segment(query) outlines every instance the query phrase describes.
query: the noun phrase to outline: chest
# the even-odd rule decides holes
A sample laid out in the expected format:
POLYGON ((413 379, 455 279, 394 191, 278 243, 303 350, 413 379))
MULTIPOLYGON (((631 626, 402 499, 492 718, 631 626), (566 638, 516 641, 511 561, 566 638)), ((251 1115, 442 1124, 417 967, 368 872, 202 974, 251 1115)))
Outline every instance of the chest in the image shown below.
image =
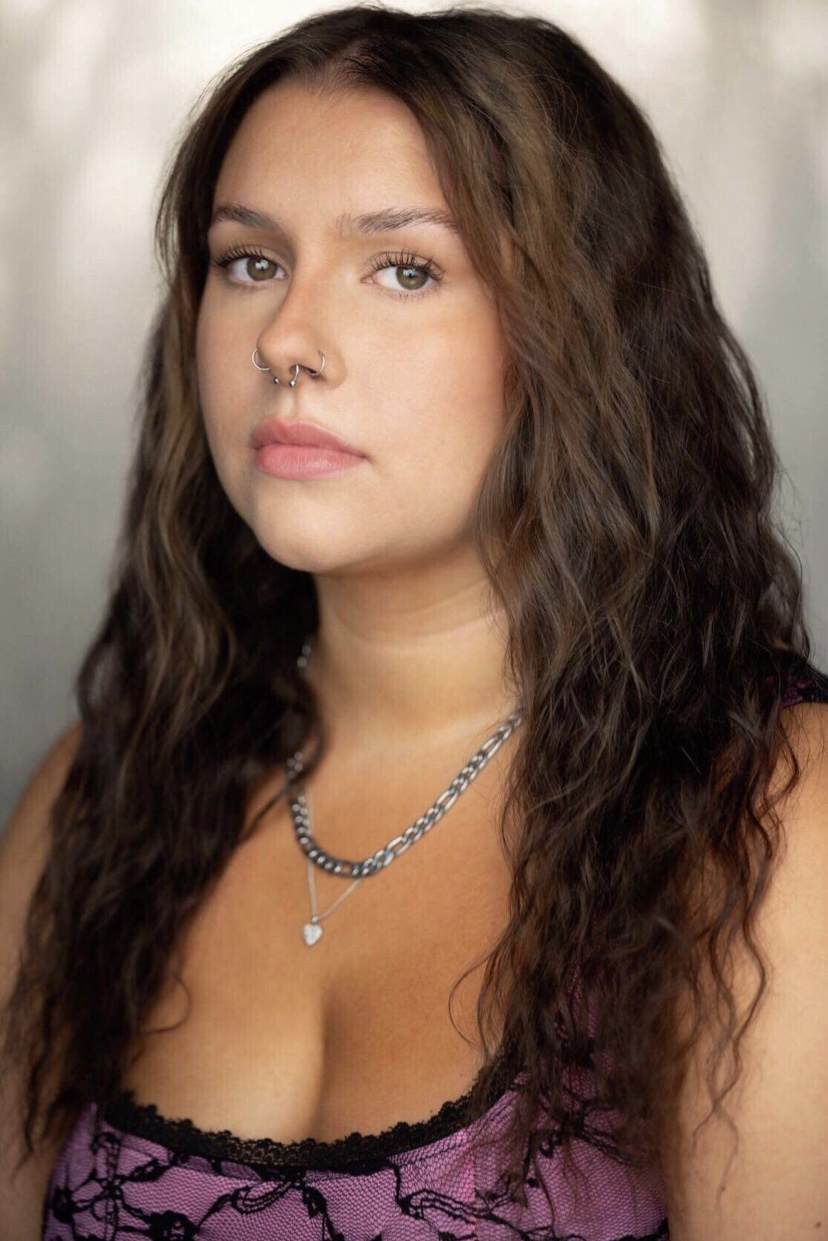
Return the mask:
MULTIPOLYGON (((122 1084, 169 1118, 189 1117, 198 1127, 289 1142, 310 1136, 328 1142, 355 1130, 378 1133, 400 1120, 421 1121, 468 1090, 482 1062, 475 1015, 485 961, 508 919, 509 872, 499 839, 499 773, 492 763, 428 833, 381 873, 365 879, 344 896, 351 882, 313 868, 315 897, 324 933, 310 948, 301 935, 311 909, 306 859, 296 840, 286 797, 280 800, 236 852, 183 935, 173 962, 180 982, 171 975, 144 1021, 145 1034, 122 1084)), ((391 771, 367 781, 322 771, 306 790, 316 839, 333 855, 361 860, 413 822, 444 787, 436 770, 402 781, 391 771)), ((284 782, 280 772, 251 801, 249 819, 284 782)))

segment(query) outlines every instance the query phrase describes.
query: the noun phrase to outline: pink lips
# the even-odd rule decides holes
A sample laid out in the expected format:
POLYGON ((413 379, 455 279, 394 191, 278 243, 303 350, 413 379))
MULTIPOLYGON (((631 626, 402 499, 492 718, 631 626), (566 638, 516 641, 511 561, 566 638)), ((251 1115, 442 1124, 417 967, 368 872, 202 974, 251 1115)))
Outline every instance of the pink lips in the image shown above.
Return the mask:
POLYGON ((358 465, 366 459, 363 454, 334 435, 310 423, 286 422, 273 418, 259 425, 253 433, 251 443, 256 452, 257 466, 270 476, 292 479, 306 479, 342 472, 358 465))

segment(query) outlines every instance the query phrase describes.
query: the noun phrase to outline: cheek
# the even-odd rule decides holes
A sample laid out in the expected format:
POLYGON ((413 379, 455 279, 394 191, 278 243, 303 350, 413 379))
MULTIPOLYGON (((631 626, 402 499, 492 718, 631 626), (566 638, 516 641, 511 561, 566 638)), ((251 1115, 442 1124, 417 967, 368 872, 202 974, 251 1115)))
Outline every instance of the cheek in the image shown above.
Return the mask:
POLYGON ((397 498, 398 509, 406 511, 413 522, 412 531, 424 522, 439 527, 464 528, 488 465, 502 435, 505 422, 503 395, 505 356, 499 331, 484 324, 470 341, 468 329, 447 333, 427 344, 422 339, 405 364, 393 370, 379 371, 367 394, 367 407, 387 411, 387 418, 376 420, 376 427, 386 426, 376 444, 377 465, 385 480, 379 498, 384 504, 389 491, 397 498))
POLYGON ((221 483, 232 502, 238 508, 242 469, 236 439, 240 399, 244 401, 244 386, 246 379, 243 362, 237 357, 238 345, 228 342, 216 316, 209 313, 209 305, 203 305, 196 325, 196 368, 199 398, 203 427, 212 459, 221 483))
POLYGON ((204 302, 198 315, 196 334, 196 354, 198 383, 202 409, 208 412, 211 397, 215 396, 221 373, 220 361, 225 355, 225 351, 221 347, 220 335, 216 317, 210 313, 209 303, 204 302))
POLYGON ((264 378, 253 368, 250 356, 253 346, 246 350, 246 342, 235 338, 223 327, 220 317, 211 312, 208 302, 199 313, 196 332, 196 367, 200 404, 209 440, 224 425, 231 426, 248 399, 257 379, 264 378))
POLYGON ((484 449, 488 441, 497 435, 504 421, 503 387, 506 364, 505 348, 498 318, 491 305, 470 301, 463 310, 456 310, 421 335, 415 331, 405 342, 400 338, 385 343, 366 369, 369 376, 369 405, 392 412, 388 425, 394 425, 394 436, 424 435, 432 445, 449 444, 462 440, 468 450, 484 449), (390 349, 399 357, 395 366, 386 364, 390 349))
POLYGON ((461 440, 463 448, 478 467, 487 462, 501 434, 505 420, 503 390, 506 360, 501 334, 497 325, 484 320, 470 348, 468 337, 456 341, 450 351, 452 359, 445 369, 442 387, 444 392, 443 405, 447 415, 446 424, 455 440, 461 440))

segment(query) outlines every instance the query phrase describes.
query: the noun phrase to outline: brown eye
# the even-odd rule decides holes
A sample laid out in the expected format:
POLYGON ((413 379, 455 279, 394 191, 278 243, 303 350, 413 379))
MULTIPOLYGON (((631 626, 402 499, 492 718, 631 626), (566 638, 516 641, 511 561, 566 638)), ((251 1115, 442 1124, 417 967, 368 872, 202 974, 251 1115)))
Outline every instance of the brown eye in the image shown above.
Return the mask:
POLYGON ((278 262, 269 259, 261 254, 235 250, 221 257, 211 260, 212 265, 224 272, 232 283, 242 286, 268 282, 276 278, 276 272, 281 266, 278 262))
POLYGON ((394 269, 400 284, 407 291, 415 291, 423 288, 425 283, 429 278, 428 274, 420 268, 413 266, 400 266, 394 269), (402 278, 398 275, 402 272, 402 278))
POLYGON ((431 291, 436 288, 443 275, 430 259, 418 262, 416 254, 400 253, 387 253, 376 257, 372 264, 372 269, 377 275, 377 282, 387 290, 403 298, 411 294, 431 291))
POLYGON ((271 278, 274 270, 277 265, 271 261, 260 256, 249 256, 244 262, 244 267, 245 275, 254 281, 259 282, 267 280, 271 278))

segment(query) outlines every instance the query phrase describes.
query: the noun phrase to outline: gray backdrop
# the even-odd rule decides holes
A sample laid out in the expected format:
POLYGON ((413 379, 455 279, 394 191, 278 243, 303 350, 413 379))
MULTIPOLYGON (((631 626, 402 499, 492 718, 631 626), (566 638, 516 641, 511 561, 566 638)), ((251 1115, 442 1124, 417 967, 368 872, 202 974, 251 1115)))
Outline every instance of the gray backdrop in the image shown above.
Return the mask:
MULTIPOLYGON (((101 612, 131 446, 137 368, 159 286, 150 238, 161 172, 192 102, 211 76, 236 54, 321 5, 287 0, 0 0, 0 328, 5 394, 0 422, 0 491, 2 602, 0 814, 4 820, 33 764, 73 716, 72 679, 101 612)), ((582 39, 645 108, 664 146, 708 251, 720 302, 759 371, 786 475, 782 511, 788 533, 802 560, 818 665, 828 667, 828 575, 823 554, 828 518, 824 480, 828 458, 828 430, 823 401, 828 375, 822 332, 828 279, 825 206, 828 195, 828 3, 818 0, 538 0, 514 11, 538 11, 582 39)), ((409 9, 434 9, 440 4, 402 3, 409 9)))

